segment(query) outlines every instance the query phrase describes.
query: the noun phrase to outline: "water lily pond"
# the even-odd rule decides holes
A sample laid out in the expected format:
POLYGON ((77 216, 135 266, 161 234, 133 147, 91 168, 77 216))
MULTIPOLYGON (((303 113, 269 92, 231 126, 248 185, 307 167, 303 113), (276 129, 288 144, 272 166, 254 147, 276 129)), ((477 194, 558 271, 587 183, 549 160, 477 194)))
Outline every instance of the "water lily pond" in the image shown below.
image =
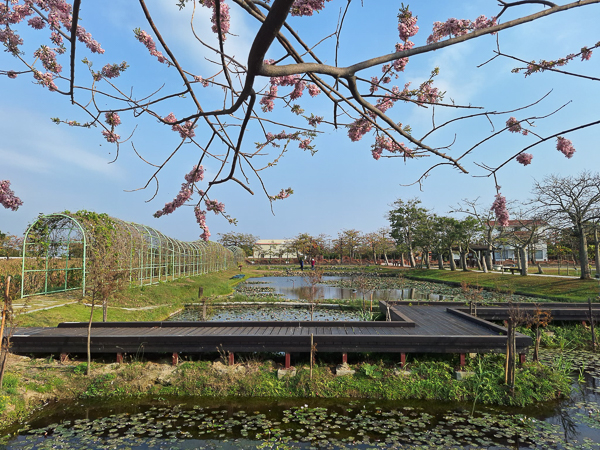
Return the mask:
MULTIPOLYGON (((310 310, 305 306, 262 305, 258 307, 254 306, 214 307, 208 309, 206 320, 213 321, 311 321, 311 315, 310 310)), ((358 321, 363 319, 360 311, 346 309, 323 307, 314 307, 313 320, 318 321, 358 321)), ((187 308, 182 311, 170 317, 168 321, 199 321, 203 320, 203 312, 202 308, 187 308)))
POLYGON ((406 449, 558 449, 600 449, 600 356, 587 352, 572 352, 559 356, 556 352, 544 351, 543 359, 568 358, 581 371, 575 370, 574 389, 571 398, 562 402, 552 402, 525 409, 496 408, 460 403, 342 399, 205 399, 176 398, 104 403, 57 404, 45 410, 18 430, 12 430, 4 440, 6 449, 220 449, 406 449))
POLYGON ((295 300, 307 301, 312 298, 317 299, 363 299, 363 294, 369 301, 372 293, 373 300, 400 300, 404 299, 417 300, 446 300, 447 296, 435 293, 425 293, 414 288, 379 288, 369 285, 365 285, 362 292, 357 282, 353 283, 352 278, 335 276, 323 276, 321 283, 315 286, 315 290, 311 293, 311 286, 306 277, 298 276, 286 276, 282 277, 271 277, 253 278, 241 284, 236 288, 236 292, 252 298, 275 296, 295 300))

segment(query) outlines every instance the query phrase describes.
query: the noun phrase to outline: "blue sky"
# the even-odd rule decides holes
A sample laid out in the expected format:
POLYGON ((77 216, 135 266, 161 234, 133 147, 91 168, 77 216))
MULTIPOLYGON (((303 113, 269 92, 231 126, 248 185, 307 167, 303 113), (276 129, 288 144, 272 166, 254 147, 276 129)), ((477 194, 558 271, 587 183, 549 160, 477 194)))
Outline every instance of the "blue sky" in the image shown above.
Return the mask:
MULTIPOLYGON (((152 119, 122 114, 121 137, 134 133, 131 140, 121 146, 119 158, 112 164, 116 149, 102 138, 99 128, 81 129, 51 123, 50 117, 85 122, 85 113, 69 103, 68 99, 33 84, 31 76, 21 75, 16 80, 0 77, 0 179, 8 179, 25 204, 16 212, 0 209, 0 231, 21 234, 37 214, 82 209, 104 212, 121 219, 149 225, 174 238, 187 241, 198 239, 199 233, 191 207, 184 207, 169 216, 156 219, 151 215, 176 195, 184 176, 198 160, 198 150, 187 143, 159 175, 160 189, 153 201, 154 188, 127 193, 144 185, 153 171, 132 152, 131 141, 147 160, 159 163, 178 145, 178 135, 152 119)), ((256 177, 249 176, 254 197, 233 183, 218 187, 210 196, 225 203, 227 212, 239 221, 236 227, 209 212, 208 223, 215 241, 219 232, 237 231, 251 233, 264 239, 292 237, 301 232, 335 235, 344 228, 370 232, 387 225, 384 217, 394 199, 419 197, 425 206, 442 215, 463 198, 480 198, 482 204, 491 205, 495 192, 494 183, 474 163, 498 164, 536 139, 507 132, 477 149, 466 163, 469 175, 447 167, 434 170, 421 186, 403 186, 413 182, 432 164, 432 157, 406 162, 399 158, 374 161, 369 150, 374 138, 366 135, 360 142, 350 142, 345 127, 335 130, 325 125, 315 143, 319 151, 313 156, 291 143, 285 156, 272 168, 260 173, 270 195, 291 186, 295 193, 286 200, 274 202, 273 213, 256 177)), ((447 93, 444 101, 484 107, 490 111, 510 110, 534 102, 552 90, 546 100, 526 111, 491 118, 497 131, 512 114, 519 119, 545 115, 570 101, 566 107, 547 119, 536 121, 533 130, 545 136, 598 118, 599 82, 547 72, 528 77, 510 72, 518 63, 501 57, 477 69, 479 65, 493 56, 497 37, 485 36, 467 43, 411 58, 404 75, 395 81, 401 88, 407 80, 419 85, 436 65, 441 71, 434 84, 447 93)), ((133 36, 133 28, 149 29, 135 3, 113 0, 102 2, 83 2, 82 23, 107 51, 100 56, 83 51, 97 70, 107 63, 127 61, 130 67, 117 85, 142 97, 163 86, 164 92, 179 85, 173 70, 157 63, 133 36)), ((502 51, 526 60, 559 58, 599 41, 596 18, 600 16, 600 4, 565 12, 501 33, 498 41, 502 51)), ((578 151, 570 161, 557 151, 554 140, 533 148, 533 163, 526 167, 513 162, 500 171, 498 181, 507 200, 526 201, 534 179, 542 179, 546 174, 574 175, 585 169, 597 171, 600 128, 590 128, 567 135, 578 151)), ((341 35, 339 65, 344 65, 391 52, 398 41, 397 22, 398 2, 367 0, 352 3, 341 35)), ((207 58, 213 58, 192 39, 189 29, 190 7, 180 12, 174 2, 150 1, 148 7, 184 68, 207 78, 216 72, 207 58)), ((416 3, 411 10, 419 19, 420 32, 411 40, 423 46, 434 22, 453 17, 473 20, 482 13, 489 17, 498 12, 497 1, 479 0, 466 2, 430 1, 416 3)), ((493 130, 487 119, 478 118, 439 132, 425 142, 434 147, 454 143, 447 153, 457 156, 493 130)), ((312 47, 335 30, 342 1, 333 0, 315 17, 291 18, 290 23, 312 47)), ((244 63, 257 25, 232 4, 232 34, 226 42, 226 50, 244 63)), ((416 137, 422 136, 432 125, 432 110, 398 103, 390 115, 404 124, 410 124, 416 137)), ((322 96, 312 99, 306 92, 299 103, 307 111, 332 119, 332 105, 322 96)), ((216 38, 210 30, 210 10, 197 7, 195 24, 197 33, 214 45, 216 38)), ((573 61, 565 70, 596 76, 600 73, 600 49, 588 62, 573 61)), ((205 110, 223 102, 220 89, 199 88, 198 93, 205 110)), ((274 121, 300 123, 277 100, 275 111, 264 115, 274 121)), ((334 39, 321 42, 315 51, 329 64, 334 64, 334 39)), ((172 110, 181 118, 187 111, 184 99, 177 99, 159 110, 165 115, 172 110)), ((20 70, 19 62, 5 52, 0 55, 0 70, 20 70)), ((21 31, 26 42, 45 42, 47 32, 21 31)), ((503 21, 540 10, 528 5, 505 14, 503 21)), ((435 108, 436 124, 456 115, 457 111, 435 108)), ((77 85, 90 85, 85 66, 77 65, 77 85)), ((255 126, 245 138, 248 150, 261 138, 255 126)), ((366 78, 382 73, 377 67, 360 74, 366 78)), ((283 53, 276 45, 267 56, 276 59, 283 53)), ((206 164, 208 175, 216 173, 214 161, 206 164)), ((277 134, 283 128, 274 124, 267 130, 277 134)), ((34 47, 25 45, 26 56, 30 58, 34 47)), ((282 94, 292 89, 280 88, 282 94)))

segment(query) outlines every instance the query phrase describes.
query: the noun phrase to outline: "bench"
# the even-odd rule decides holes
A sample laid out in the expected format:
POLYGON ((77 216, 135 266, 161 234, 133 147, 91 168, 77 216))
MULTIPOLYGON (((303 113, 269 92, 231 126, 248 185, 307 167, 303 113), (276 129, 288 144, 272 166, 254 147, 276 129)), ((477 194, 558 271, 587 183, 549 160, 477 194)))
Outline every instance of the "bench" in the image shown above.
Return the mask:
POLYGON ((521 271, 521 269, 517 267, 502 267, 502 271, 505 272, 511 272, 511 274, 520 273, 521 271))

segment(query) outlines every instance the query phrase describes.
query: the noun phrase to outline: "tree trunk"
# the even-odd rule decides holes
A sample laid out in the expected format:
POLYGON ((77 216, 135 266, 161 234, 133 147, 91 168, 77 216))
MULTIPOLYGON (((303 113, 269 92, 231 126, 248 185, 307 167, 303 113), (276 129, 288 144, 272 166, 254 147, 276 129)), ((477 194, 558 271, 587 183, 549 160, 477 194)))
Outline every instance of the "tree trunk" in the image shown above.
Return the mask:
POLYGON ((580 228, 579 233, 579 245, 580 243, 579 256, 580 262, 581 274, 580 279, 590 279, 591 275, 589 265, 588 251, 587 244, 587 238, 584 230, 580 228))
POLYGON ((527 246, 523 247, 519 247, 520 267, 520 271, 522 276, 527 276, 528 274, 528 269, 527 246))
POLYGON ((438 254, 438 269, 440 270, 444 270, 443 253, 440 251, 438 254))
POLYGON ((384 253, 383 253, 386 266, 389 266, 389 262, 388 259, 387 254, 384 250, 384 253))
POLYGON ((600 277, 600 254, 599 241, 598 232, 597 228, 594 228, 594 232, 595 252, 595 259, 596 277, 600 277))
POLYGON ((0 390, 3 385, 3 380, 6 364, 7 355, 9 348, 8 342, 5 343, 4 332, 8 309, 10 289, 11 276, 7 276, 5 283, 5 288, 1 322, 0 329, 0 353, 1 357, 0 366, 0 390))
POLYGON ((460 251, 460 263, 462 271, 468 271, 467 262, 467 252, 465 251, 461 248, 460 251))
POLYGON ((401 252, 400 257, 400 265, 401 267, 405 267, 404 260, 404 252, 401 252))
POLYGON ((411 269, 416 267, 416 263, 414 253, 412 249, 413 248, 409 248, 409 261, 411 269))
POLYGON ((107 315, 108 303, 108 299, 103 299, 103 322, 107 322, 107 315))
POLYGON ((488 273, 488 267, 492 267, 490 266, 488 266, 485 255, 483 256, 481 260, 481 262, 482 268, 484 273, 488 273))
POLYGON ((520 248, 514 247, 513 254, 516 260, 516 264, 519 269, 521 269, 522 268, 521 263, 521 253, 520 248))
POLYGON ((431 265, 430 260, 429 251, 425 249, 424 251, 423 249, 423 258, 425 262, 425 265, 427 269, 431 269, 431 265))
MULTIPOLYGON (((473 253, 475 258, 475 259, 478 269, 478 270, 482 271, 483 269, 482 262, 479 256, 478 250, 473 253)), ((486 270, 485 272, 487 272, 486 270)))
POLYGON ((90 377, 91 371, 91 331, 93 319, 93 315, 95 303, 95 299, 92 295, 92 302, 91 307, 90 318, 88 323, 87 336, 87 368, 86 375, 90 377))
POLYGON ((453 255, 451 246, 449 249, 449 254, 450 254, 449 258, 450 268, 451 271, 456 271, 456 264, 453 255))

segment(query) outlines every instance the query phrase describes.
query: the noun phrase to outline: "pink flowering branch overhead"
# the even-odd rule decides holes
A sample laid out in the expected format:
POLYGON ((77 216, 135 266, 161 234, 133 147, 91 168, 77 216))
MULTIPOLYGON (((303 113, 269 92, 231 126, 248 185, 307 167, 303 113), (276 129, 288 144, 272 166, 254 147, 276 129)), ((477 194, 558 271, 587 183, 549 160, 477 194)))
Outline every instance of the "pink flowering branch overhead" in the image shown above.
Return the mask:
MULTIPOLYGON (((58 96, 65 95, 72 104, 80 108, 85 118, 53 118, 54 123, 93 128, 102 139, 117 146, 124 142, 120 135, 133 133, 144 116, 158 125, 150 133, 165 131, 173 146, 164 150, 162 161, 151 163, 144 150, 131 146, 143 162, 155 168, 144 188, 155 182, 157 187, 163 169, 177 154, 195 158, 176 196, 155 213, 157 217, 170 214, 196 197, 194 214, 204 240, 210 237, 206 216, 209 211, 227 218, 224 204, 213 197, 212 191, 225 182, 233 182, 252 195, 257 184, 270 202, 288 197, 293 189, 273 190, 264 169, 275 168, 288 151, 318 152, 321 134, 334 129, 347 145, 363 146, 366 155, 382 163, 398 157, 407 165, 425 156, 432 162, 423 177, 437 167, 450 166, 465 174, 471 171, 465 157, 485 148, 489 141, 501 132, 520 134, 518 139, 529 140, 523 147, 507 152, 507 161, 530 165, 533 157, 528 148, 556 140, 556 149, 570 159, 575 153, 577 127, 535 134, 528 119, 517 118, 524 107, 517 98, 514 110, 500 113, 494 105, 459 104, 453 100, 455 92, 444 92, 438 80, 443 70, 431 66, 428 77, 422 78, 422 68, 413 69, 415 58, 485 36, 500 35, 505 31, 548 16, 600 4, 600 0, 573 1, 560 5, 541 0, 504 1, 468 18, 439 17, 433 24, 419 21, 418 11, 405 6, 393 6, 395 40, 385 44, 384 50, 365 59, 346 54, 347 65, 339 65, 337 48, 342 34, 343 18, 331 34, 322 36, 307 35, 302 27, 338 5, 332 0, 222 0, 178 1, 178 7, 193 9, 185 47, 168 41, 154 20, 155 6, 139 0, 140 13, 134 31, 124 38, 137 45, 135 57, 154 64, 154 71, 128 73, 139 68, 114 58, 115 48, 104 48, 93 36, 94 31, 78 13, 94 3, 89 0, 11 0, 0 4, 0 41, 11 58, 10 66, 0 70, 7 84, 24 76, 58 96), (432 136, 466 121, 475 121, 483 117, 499 130, 463 148, 453 144, 438 148, 432 136), (407 120, 415 109, 432 111, 432 126, 415 130, 407 120), (234 54, 233 37, 257 28, 255 34, 242 36, 251 44, 247 59, 242 61, 234 54), (146 93, 129 81, 136 76, 145 78, 144 86, 152 85, 146 93), (437 124, 435 112, 444 109, 452 116, 443 124, 437 124), (321 43, 335 39, 335 54, 329 54, 321 43), (242 15, 254 22, 248 28, 234 21, 242 15), (204 59, 214 70, 194 64, 194 59, 204 59), (190 45, 197 45, 192 58, 183 53, 190 45), (39 41, 25 44, 23 39, 31 39, 31 29, 39 41), (514 13, 512 19, 501 22, 508 10, 514 13), (196 186, 210 173, 202 188, 196 186), (196 14, 198 8, 210 14, 196 14), (525 10, 534 12, 519 16, 525 10)), ((587 62, 596 55, 598 44, 582 43, 568 55, 549 61, 536 57, 516 71, 538 76, 548 71, 557 71, 573 61, 587 62)), ((361 7, 361 2, 342 2, 347 10, 361 7)), ((499 192, 494 207, 500 217, 503 210, 499 192)), ((487 167, 484 163, 477 165, 495 176, 499 167, 487 167)), ((391 2, 381 2, 380 9, 390 8, 391 2)), ((596 126, 593 120, 579 127, 596 126)))
POLYGON ((16 211, 23 203, 19 197, 17 197, 12 189, 10 189, 10 184, 11 184, 9 180, 2 180, 0 183, 0 205, 7 209, 11 209, 12 211, 16 211))

